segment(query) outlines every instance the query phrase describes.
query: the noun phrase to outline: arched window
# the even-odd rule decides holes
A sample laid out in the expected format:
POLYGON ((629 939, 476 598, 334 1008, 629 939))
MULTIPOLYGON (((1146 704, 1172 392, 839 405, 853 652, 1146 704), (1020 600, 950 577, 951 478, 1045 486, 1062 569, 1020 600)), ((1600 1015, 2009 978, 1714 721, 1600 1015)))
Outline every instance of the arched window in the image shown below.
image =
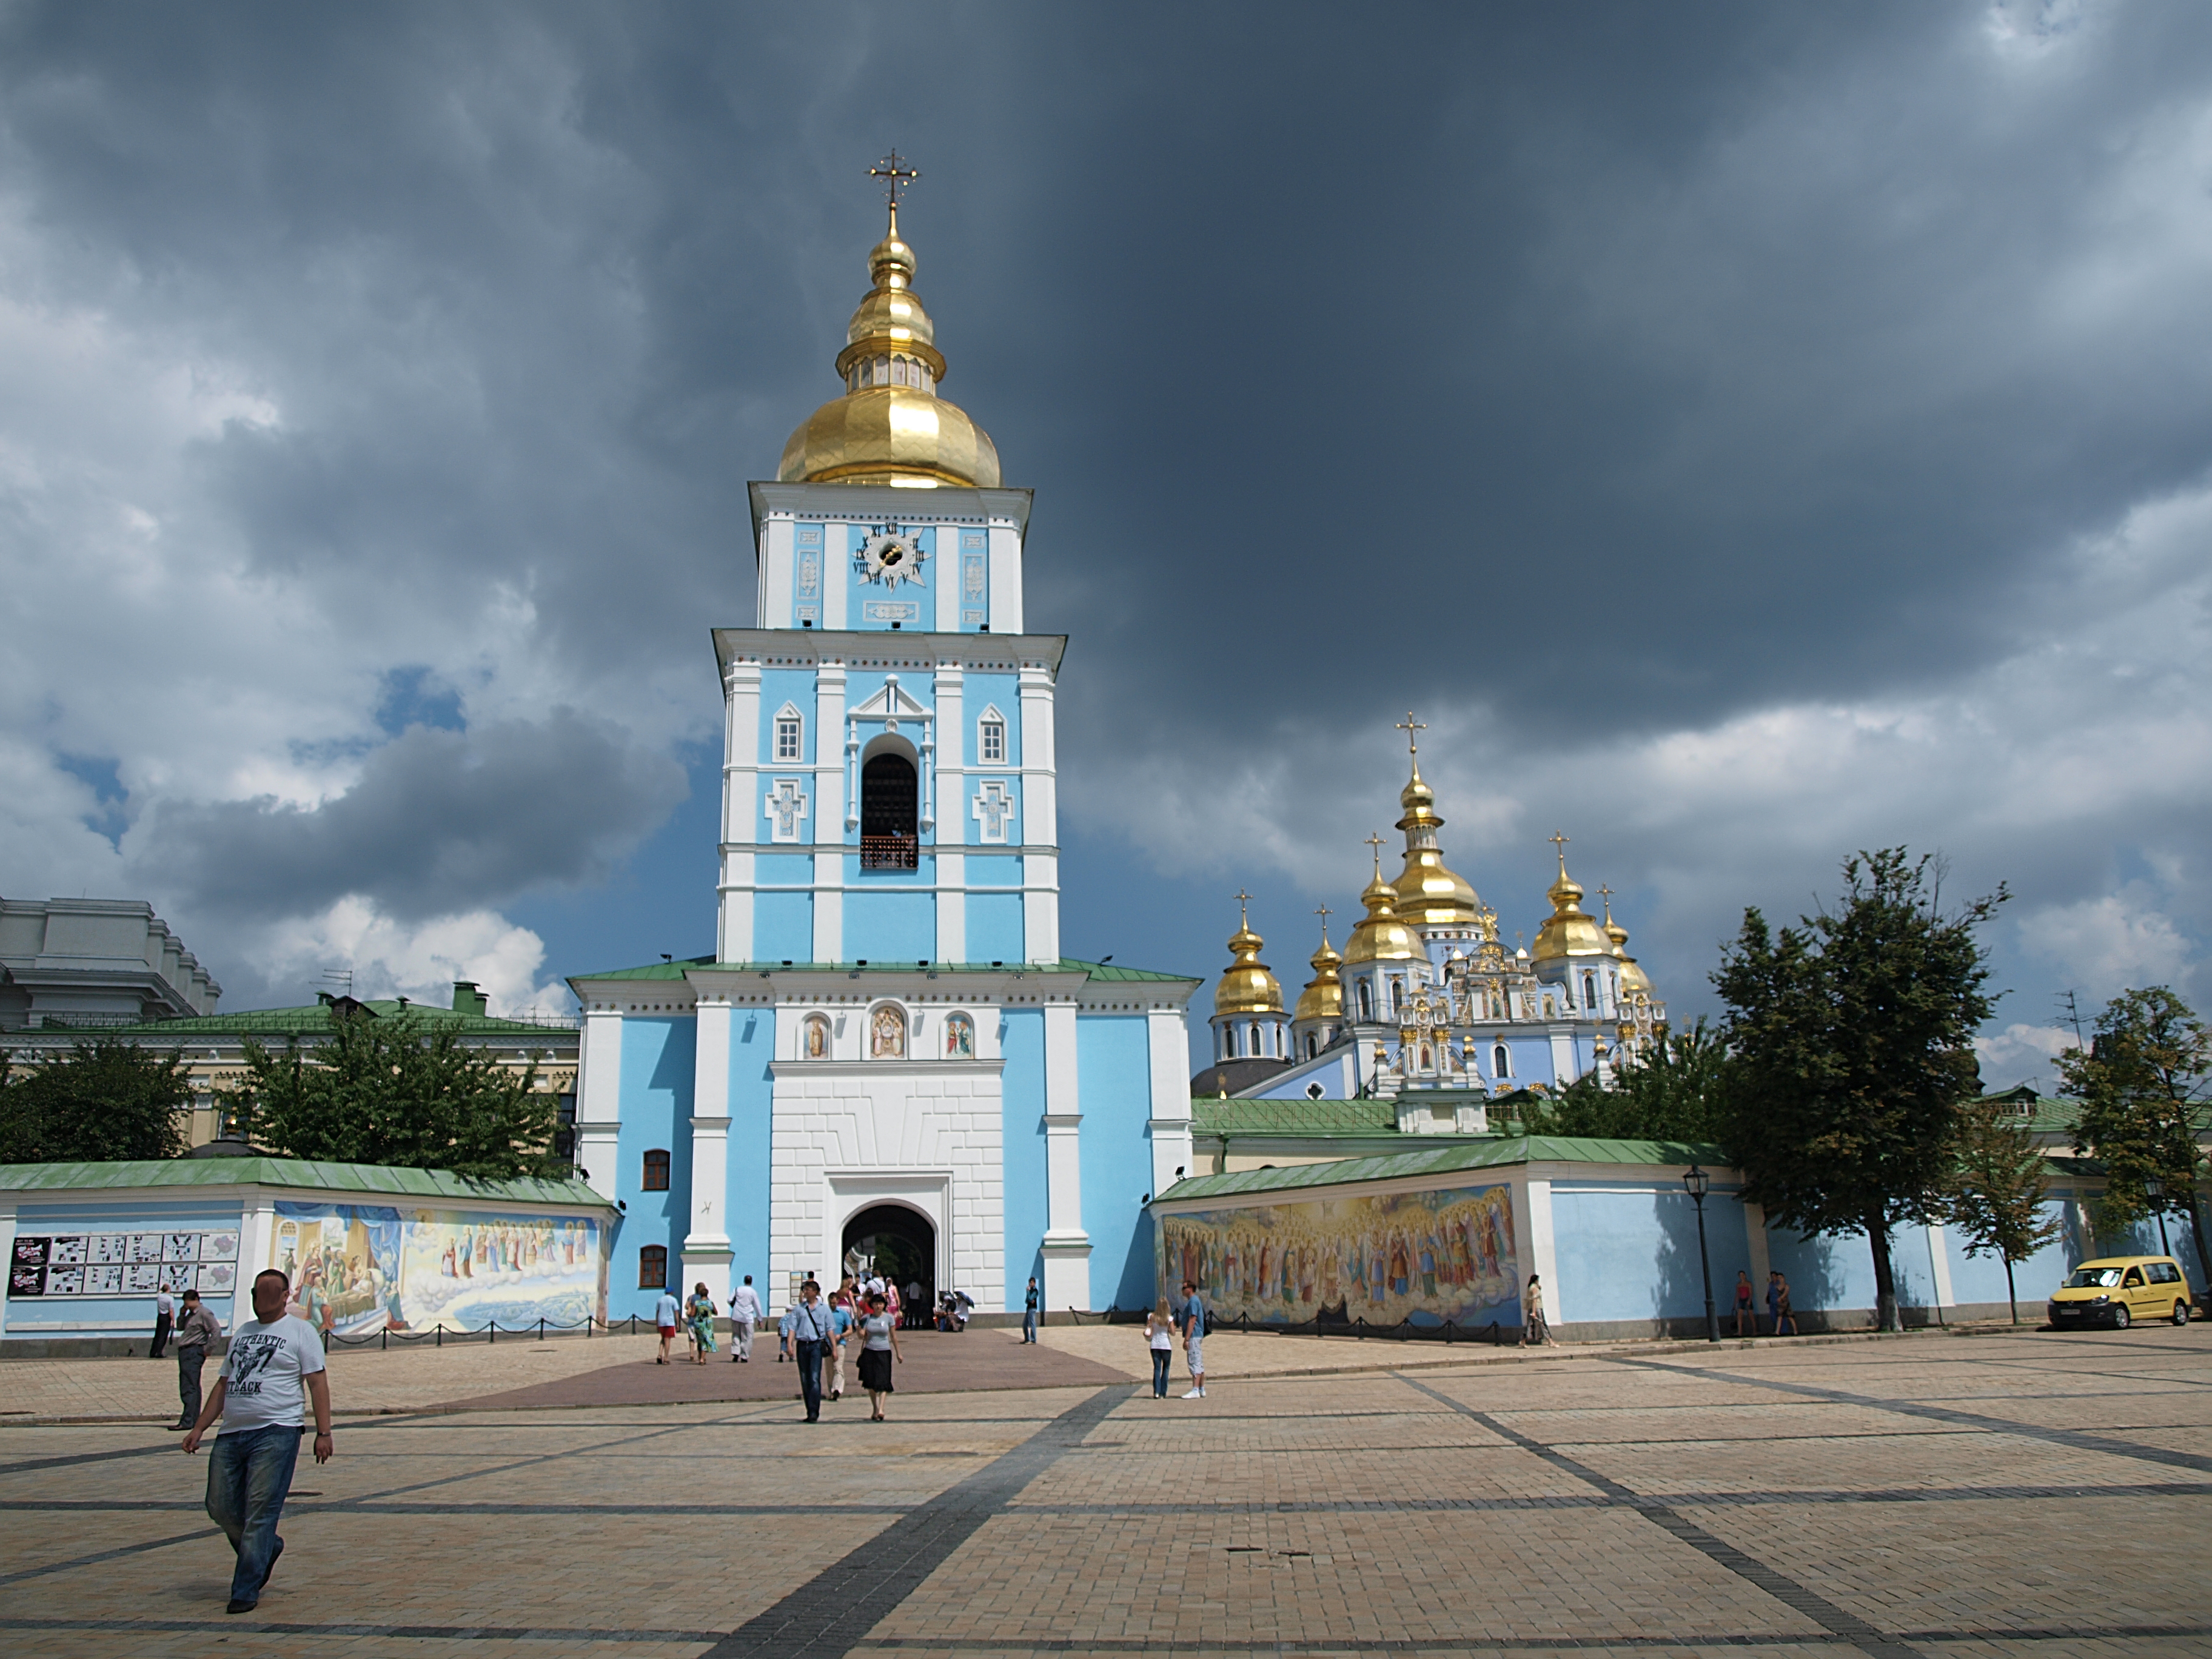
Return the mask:
POLYGON ((1505 1044, 1500 1042, 1494 1045, 1492 1056, 1493 1076, 1502 1079, 1510 1078, 1511 1074, 1510 1051, 1505 1044))
POLYGON ((657 1290, 667 1288, 668 1252, 665 1246, 647 1245, 641 1248, 639 1261, 638 1288, 657 1290))
POLYGON ((915 869, 919 862, 916 823, 918 803, 917 775, 913 763, 902 753, 882 752, 868 759, 862 767, 860 812, 861 864, 864 869, 915 869))
POLYGON ((1266 1053, 1262 1044, 1261 1031, 1260 1026, 1255 1022, 1249 1027, 1252 1054, 1254 1057, 1261 1057, 1266 1053))
POLYGON ((667 1191, 670 1188, 670 1154, 667 1150, 647 1150, 643 1156, 641 1191, 667 1191))
POLYGON ((945 1023, 945 1057, 949 1059, 972 1059, 975 1054, 975 1028, 972 1021, 966 1014, 954 1013, 948 1017, 945 1023))
POLYGON ((1402 977, 1393 976, 1390 982, 1392 1011, 1395 1012, 1402 1011, 1405 1000, 1405 985, 1402 977))
MULTIPOLYGON (((1312 1058, 1318 1056, 1318 1036, 1316 1033, 1309 1032, 1306 1038, 1306 1057, 1312 1058)), ((1319 1085, 1316 1084, 1315 1088, 1318 1089, 1319 1085)))
POLYGON ((1359 1017, 1364 1022, 1373 1018, 1371 992, 1369 981, 1363 979, 1356 982, 1359 1017))
POLYGON ((1583 999, 1585 1008, 1594 1011, 1599 1006, 1595 973, 1585 970, 1583 975, 1583 999))

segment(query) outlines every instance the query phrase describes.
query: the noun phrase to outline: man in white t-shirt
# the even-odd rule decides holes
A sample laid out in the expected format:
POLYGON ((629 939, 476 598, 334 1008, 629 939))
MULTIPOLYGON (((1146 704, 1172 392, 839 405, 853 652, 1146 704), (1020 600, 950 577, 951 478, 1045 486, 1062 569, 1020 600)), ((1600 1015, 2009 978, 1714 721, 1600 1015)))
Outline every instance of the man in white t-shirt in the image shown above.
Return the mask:
POLYGON ((732 1291, 729 1305, 733 1330, 733 1363, 749 1363, 756 1326, 763 1316, 763 1309, 751 1275, 744 1275, 743 1283, 732 1291))
POLYGON ((672 1290, 664 1289, 655 1304, 654 1321, 659 1334, 659 1350, 655 1364, 669 1364, 671 1346, 674 1339, 682 1314, 681 1304, 672 1290))
POLYGON ((187 1454, 197 1452, 205 1431, 220 1417, 224 1424, 211 1455, 205 1504, 207 1512, 227 1535, 237 1557, 227 1613, 252 1611, 284 1546, 276 1531, 292 1479, 307 1403, 312 1400, 316 1431, 313 1451, 317 1463, 326 1462, 333 1452, 330 1399, 322 1342, 312 1326, 286 1311, 290 1285, 286 1274, 272 1267, 257 1275, 251 1291, 255 1319, 240 1323, 231 1335, 224 1363, 208 1400, 181 1444, 187 1454))

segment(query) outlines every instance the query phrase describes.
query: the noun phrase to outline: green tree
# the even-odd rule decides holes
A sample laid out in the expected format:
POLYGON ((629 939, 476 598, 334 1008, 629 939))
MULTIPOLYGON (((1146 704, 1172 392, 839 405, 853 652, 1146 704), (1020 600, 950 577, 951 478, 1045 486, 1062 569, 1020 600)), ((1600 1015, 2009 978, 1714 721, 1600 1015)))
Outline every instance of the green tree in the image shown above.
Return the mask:
POLYGON ((2100 1223, 2118 1227, 2160 1211, 2179 1211, 2189 1218, 2201 1265, 2212 1261, 2207 1253, 2199 1201, 2206 1162, 2197 1139, 2207 1126, 2206 1080, 2212 1066, 2212 1035, 2188 1006, 2165 986, 2123 992, 2100 1012, 2089 1048, 2067 1051, 2058 1057, 2063 1095, 2081 1103, 2074 1135, 2075 1150, 2097 1158, 2104 1166, 2107 1190, 2099 1207, 2100 1223), (2146 1182, 2155 1176, 2164 1190, 2155 1201, 2148 1195, 2146 1182))
POLYGON ((1961 1230, 1969 1255, 1998 1254, 2005 1267, 2012 1323, 2019 1324, 2014 1267, 2063 1231, 2063 1221, 2042 1212, 2049 1188, 2046 1161, 2030 1129, 2008 1102, 1982 1100, 1966 1108, 1960 1118, 1956 1170, 1948 1218, 1961 1230))
POLYGON ((1873 1257, 1880 1328, 1899 1328, 1890 1235, 1898 1224, 1941 1219, 1951 1186, 1962 1113, 1980 1091, 1972 1037, 1992 1012, 1985 957, 1976 932, 2008 896, 2004 887, 1947 915, 1940 908, 1940 869, 1899 848, 1859 854, 1844 863, 1844 902, 1774 933, 1758 909, 1747 909, 1741 933, 1712 976, 1729 1012, 1723 1030, 1731 1056, 1721 1141, 1769 1217, 1806 1233, 1864 1232, 1873 1257))
POLYGON ((1588 1073, 1560 1092, 1553 1104, 1534 1096, 1522 1108, 1528 1133, 1567 1136, 1686 1141, 1717 1140, 1722 1129, 1722 1100, 1728 1060, 1726 1045, 1701 1017, 1690 1030, 1668 1032, 1645 1059, 1628 1061, 1616 1069, 1612 1088, 1600 1087, 1595 1073, 1588 1073))
POLYGON ((115 1039, 75 1043, 67 1057, 33 1069, 10 1083, 9 1071, 0 1070, 0 1162, 15 1163, 160 1159, 178 1157, 187 1149, 185 1118, 192 1097, 185 1061, 174 1053, 165 1055, 115 1039))
POLYGON ((550 1150, 558 1111, 554 1096, 536 1088, 536 1062, 518 1075, 482 1050, 469 1048, 453 1029, 410 1014, 379 1018, 365 1011, 334 1015, 330 1040, 306 1048, 295 1038, 277 1054, 251 1040, 246 1047, 246 1082, 236 1093, 240 1117, 258 1143, 296 1158, 446 1170, 473 1179, 557 1175, 567 1167, 550 1150))

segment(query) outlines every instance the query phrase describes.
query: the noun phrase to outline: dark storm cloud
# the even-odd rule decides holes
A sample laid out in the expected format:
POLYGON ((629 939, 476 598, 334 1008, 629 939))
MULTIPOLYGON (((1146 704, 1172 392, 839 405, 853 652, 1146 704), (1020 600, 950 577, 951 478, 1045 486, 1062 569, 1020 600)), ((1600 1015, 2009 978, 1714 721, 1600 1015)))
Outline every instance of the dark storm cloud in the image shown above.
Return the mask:
POLYGON ((501 904, 533 889, 597 880, 684 795, 683 770, 672 760, 642 752, 606 725, 565 708, 537 723, 500 723, 465 732, 415 726, 368 757, 357 782, 342 796, 311 809, 262 799, 164 806, 134 850, 148 875, 188 903, 234 918, 270 919, 318 913, 343 896, 368 897, 386 915, 407 921, 501 904))

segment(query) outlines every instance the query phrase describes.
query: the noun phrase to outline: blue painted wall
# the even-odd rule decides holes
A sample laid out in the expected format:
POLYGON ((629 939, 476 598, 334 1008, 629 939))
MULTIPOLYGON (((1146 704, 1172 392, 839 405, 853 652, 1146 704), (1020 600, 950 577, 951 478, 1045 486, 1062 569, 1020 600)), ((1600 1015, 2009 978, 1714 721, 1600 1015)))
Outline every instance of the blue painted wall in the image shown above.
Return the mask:
POLYGON ((682 1243, 688 1228, 691 1158, 690 1122, 694 1098, 696 1025, 692 1017, 631 1016, 623 1019, 617 1193, 627 1204, 616 1232, 609 1273, 609 1318, 650 1315, 658 1292, 638 1285, 639 1251, 647 1244, 667 1248, 672 1284, 678 1270, 682 1243), (643 1153, 653 1148, 671 1152, 670 1188, 665 1192, 647 1192, 642 1188, 643 1153))
POLYGON ((1022 896, 1017 893, 970 893, 966 897, 966 956, 970 963, 1025 961, 1022 896))
MULTIPOLYGON (((1769 1261, 1789 1279, 1794 1310, 1801 1313, 1829 1310, 1863 1311, 1874 1310, 1876 1300, 1871 1253, 1863 1232, 1807 1238, 1778 1226, 1769 1229, 1769 1261)), ((1891 1240, 1891 1260, 1900 1307, 1930 1307, 1935 1300, 1933 1273, 1924 1230, 1916 1225, 1897 1229, 1891 1240)), ((1765 1286, 1757 1286, 1760 1315, 1765 1314, 1765 1286)))
MULTIPOLYGON (((1705 1295, 1698 1249, 1696 1205, 1680 1190, 1628 1191, 1554 1182, 1553 1207, 1559 1317, 1569 1322, 1703 1317, 1705 1295)), ((1705 1225, 1717 1309, 1724 1309, 1738 1269, 1750 1266, 1747 1219, 1735 1194, 1716 1188, 1706 1196, 1705 1225)))
POLYGON ((884 891, 848 890, 843 900, 843 961, 911 962, 934 958, 936 950, 935 896, 928 891, 884 891))
MULTIPOLYGON (((1946 1227, 1945 1237, 1954 1297, 1958 1304, 2004 1304, 2007 1294, 2003 1261, 1993 1254, 1969 1257, 1966 1242, 1954 1228, 1946 1227)), ((2063 1231, 2033 1256, 2014 1265, 2014 1273, 2023 1319, 2041 1320, 2043 1302, 2080 1259, 2077 1249, 2063 1231)), ((2055 1200, 2043 1206, 2042 1214, 2048 1218, 2067 1219, 2067 1206, 2055 1200)))
MULTIPOLYGON (((235 1201, 225 1206, 196 1194, 171 1201, 40 1204, 27 1199, 17 1213, 17 1237, 24 1237, 91 1231, 198 1231, 241 1229, 243 1210, 235 1201)), ((137 1297, 8 1297, 6 1304, 5 1330, 13 1334, 31 1334, 58 1326, 100 1328, 83 1334, 151 1334, 155 1318, 155 1300, 151 1295, 137 1297)), ((240 1261, 237 1293, 204 1298, 227 1333, 240 1317, 251 1317, 249 1286, 253 1274, 268 1263, 240 1261)))
MULTIPOLYGON (((732 1023, 728 1085, 730 1109, 725 1200, 727 1231, 732 1243, 732 1286, 750 1272, 764 1309, 770 1305, 767 1277, 769 1253, 772 1176, 771 1060, 775 1053, 775 1015, 772 1010, 739 1011, 732 1023)), ((719 1302, 730 1286, 709 1286, 719 1302)))
POLYGON ((1041 1239, 1047 1223, 1047 1158, 1042 1117, 1044 1106, 1043 1020, 1042 1010, 1018 1010, 1002 1014, 1001 1024, 1005 1243, 1007 1307, 1018 1309, 1028 1277, 1042 1275, 1041 1239))
POLYGON ((1149 1032, 1143 1016, 1102 1015, 1077 1018, 1078 1092, 1083 1116, 1079 1134, 1084 1224, 1091 1241, 1091 1305, 1127 1309, 1150 1306, 1156 1296, 1151 1227, 1143 1200, 1151 1189, 1149 1032))
POLYGON ((750 960, 774 963, 787 960, 796 963, 811 962, 813 953, 812 925, 813 896, 811 892, 757 892, 754 900, 754 938, 750 960))

